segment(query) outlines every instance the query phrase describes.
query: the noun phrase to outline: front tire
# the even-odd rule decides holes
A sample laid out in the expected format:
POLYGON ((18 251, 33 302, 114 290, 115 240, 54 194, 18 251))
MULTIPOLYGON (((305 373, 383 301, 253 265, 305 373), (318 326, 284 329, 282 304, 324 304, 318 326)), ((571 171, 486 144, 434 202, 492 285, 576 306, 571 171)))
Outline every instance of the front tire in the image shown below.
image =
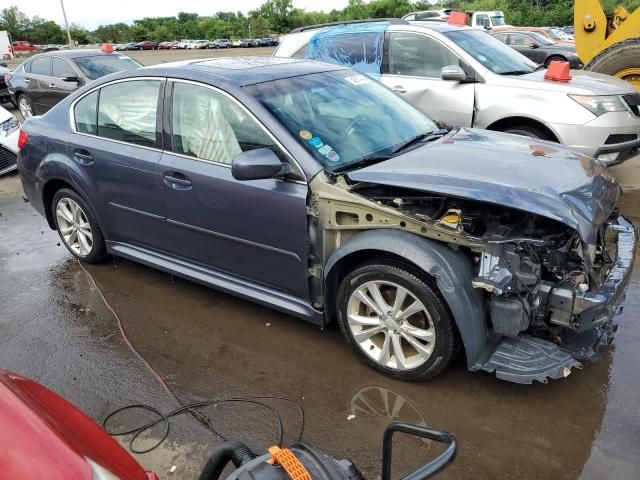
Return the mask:
POLYGON ((52 201, 52 209, 55 226, 64 245, 75 258, 87 263, 99 263, 106 255, 106 246, 102 232, 85 201, 77 193, 72 190, 64 188, 56 192, 52 201))
POLYGON ((565 57, 556 55, 548 58, 545 63, 545 67, 549 67, 551 62, 554 61, 559 61, 566 62, 567 60, 565 57))
POLYGON ((503 132, 518 135, 525 136, 531 138, 544 140, 555 141, 555 140, 549 137, 550 136, 540 129, 535 127, 526 125, 518 126, 509 127, 503 130, 503 132))
POLYGON ((410 267, 398 262, 377 260, 363 264, 356 268, 343 279, 338 292, 338 319, 342 332, 362 360, 375 369, 389 376, 408 381, 425 381, 439 374, 448 366, 456 351, 456 332, 453 319, 434 284, 410 267))

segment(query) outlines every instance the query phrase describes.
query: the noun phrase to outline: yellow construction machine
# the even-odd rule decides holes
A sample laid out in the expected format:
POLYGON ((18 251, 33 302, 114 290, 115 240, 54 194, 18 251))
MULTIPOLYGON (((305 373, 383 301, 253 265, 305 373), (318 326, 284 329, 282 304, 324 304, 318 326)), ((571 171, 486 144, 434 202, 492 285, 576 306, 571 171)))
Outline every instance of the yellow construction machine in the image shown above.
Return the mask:
POLYGON ((600 0, 574 0, 574 32, 577 52, 582 61, 586 66, 586 70, 612 75, 630 82, 640 91, 640 7, 630 14, 623 6, 617 6, 610 15, 605 14, 600 0))

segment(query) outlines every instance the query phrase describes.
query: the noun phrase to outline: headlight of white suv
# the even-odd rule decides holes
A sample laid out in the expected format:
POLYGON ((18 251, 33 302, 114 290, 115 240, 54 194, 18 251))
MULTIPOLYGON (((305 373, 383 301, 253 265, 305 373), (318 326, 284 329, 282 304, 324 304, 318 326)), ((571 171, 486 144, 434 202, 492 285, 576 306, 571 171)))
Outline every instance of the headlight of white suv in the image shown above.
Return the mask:
POLYGON ((623 102, 619 97, 614 95, 602 96, 574 95, 570 95, 568 96, 597 116, 601 115, 608 112, 613 112, 626 111, 627 109, 623 102))

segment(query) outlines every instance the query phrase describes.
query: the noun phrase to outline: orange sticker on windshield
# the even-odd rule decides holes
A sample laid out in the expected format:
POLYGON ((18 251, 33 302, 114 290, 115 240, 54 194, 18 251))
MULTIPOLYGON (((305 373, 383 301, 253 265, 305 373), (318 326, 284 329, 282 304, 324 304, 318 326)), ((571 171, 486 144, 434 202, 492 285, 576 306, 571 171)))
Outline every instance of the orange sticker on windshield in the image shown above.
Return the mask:
POLYGON ((306 130, 301 130, 299 133, 300 137, 305 140, 307 140, 311 139, 313 135, 312 134, 310 131, 306 130))

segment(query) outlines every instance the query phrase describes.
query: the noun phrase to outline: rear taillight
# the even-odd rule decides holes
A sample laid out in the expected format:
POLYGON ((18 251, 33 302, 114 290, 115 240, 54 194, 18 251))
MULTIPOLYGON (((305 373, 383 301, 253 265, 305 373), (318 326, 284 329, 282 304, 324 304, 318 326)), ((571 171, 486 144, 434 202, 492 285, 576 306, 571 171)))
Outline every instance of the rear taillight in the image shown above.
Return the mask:
POLYGON ((20 129, 18 141, 18 145, 17 145, 19 150, 21 149, 27 144, 28 140, 28 136, 25 130, 24 129, 20 129))

